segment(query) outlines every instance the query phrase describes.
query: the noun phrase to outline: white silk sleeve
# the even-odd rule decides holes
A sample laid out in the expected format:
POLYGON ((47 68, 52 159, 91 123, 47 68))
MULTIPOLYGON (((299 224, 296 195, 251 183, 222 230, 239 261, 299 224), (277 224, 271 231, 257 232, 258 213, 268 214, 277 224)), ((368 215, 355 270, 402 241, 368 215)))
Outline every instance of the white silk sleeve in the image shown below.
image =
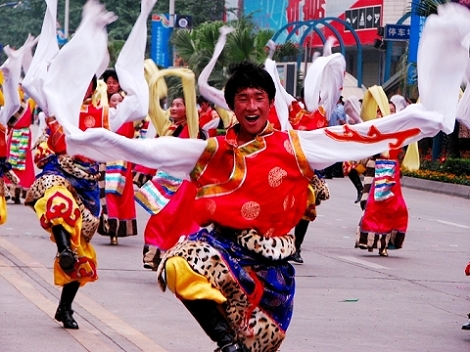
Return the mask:
POLYGON ((279 121, 280 122, 281 130, 288 130, 293 129, 289 121, 289 108, 293 101, 297 100, 289 94, 281 84, 279 75, 277 69, 276 62, 268 58, 265 61, 265 70, 269 73, 273 80, 276 90, 275 98, 274 103, 279 121))
POLYGON ((198 81, 198 86, 200 94, 208 100, 214 104, 226 110, 230 111, 230 109, 226 103, 223 91, 209 85, 208 81, 211 74, 219 57, 222 52, 225 45, 227 39, 227 35, 235 29, 225 26, 224 26, 219 29, 220 35, 217 42, 212 56, 209 62, 202 71, 199 76, 198 81))
POLYGON ((193 169, 197 161, 206 147, 207 141, 196 139, 184 139, 172 137, 165 137, 142 139, 130 139, 119 135, 103 128, 93 128, 66 137, 67 147, 67 153, 71 155, 83 155, 99 162, 105 162, 119 160, 125 160, 148 167, 165 171, 175 177, 183 179, 189 179, 189 174, 193 169))
POLYGON ((121 88, 126 92, 126 96, 123 101, 110 116, 110 126, 111 130, 116 131, 126 122, 143 119, 148 114, 149 108, 149 89, 144 74, 144 70, 145 52, 147 40, 147 21, 150 13, 157 0, 142 0, 141 7, 141 11, 120 53, 115 66, 121 88))
POLYGON ((6 126, 11 116, 15 114, 20 108, 20 101, 18 91, 17 91, 21 74, 22 54, 21 52, 11 49, 10 46, 5 46, 4 51, 8 57, 8 58, 0 68, 4 75, 3 89, 5 104, 4 108, 0 112, 0 124, 6 126))
POLYGON ((42 88, 43 88, 49 66, 51 62, 59 52, 59 48, 57 40, 57 30, 56 26, 57 10, 57 0, 46 0, 47 6, 38 43, 33 57, 23 80, 23 88, 27 95, 33 99, 36 103, 44 112, 48 116, 50 116, 45 95, 42 88))
POLYGON ((300 144, 312 169, 322 169, 336 162, 361 159, 392 149, 398 149, 426 137, 434 137, 444 126, 444 117, 441 113, 426 111, 421 104, 413 104, 400 112, 383 118, 352 125, 335 126, 311 131, 298 131, 300 144))
POLYGON ((22 64, 24 73, 27 73, 31 65, 33 57, 32 52, 33 47, 38 43, 39 37, 35 37, 30 34, 29 34, 27 39, 23 46, 25 51, 24 53, 23 60, 22 64))
POLYGON ((80 25, 72 39, 62 48, 49 67, 43 89, 47 102, 49 116, 54 115, 59 122, 63 126, 66 133, 71 133, 78 130, 81 106, 88 87, 93 77, 101 66, 107 55, 107 34, 106 25, 114 21, 116 17, 112 12, 108 12, 98 1, 87 1, 83 9, 83 16, 80 25))
POLYGON ((442 132, 449 134, 454 130, 455 118, 461 111, 457 112, 460 86, 465 76, 469 62, 470 32, 470 10, 458 3, 448 3, 438 6, 438 13, 429 16, 426 20, 419 43, 417 68, 418 74, 418 85, 420 96, 420 101, 428 110, 437 111, 445 116, 445 125, 442 132))

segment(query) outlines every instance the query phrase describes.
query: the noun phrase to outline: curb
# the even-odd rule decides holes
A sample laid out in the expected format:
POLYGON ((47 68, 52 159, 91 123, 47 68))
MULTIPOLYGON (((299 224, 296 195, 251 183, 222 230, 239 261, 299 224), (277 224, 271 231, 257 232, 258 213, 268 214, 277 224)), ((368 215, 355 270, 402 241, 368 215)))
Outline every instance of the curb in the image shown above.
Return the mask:
POLYGON ((461 185, 457 184, 445 183, 437 181, 416 178, 405 176, 401 177, 401 185, 405 187, 419 190, 428 191, 436 193, 445 194, 452 196, 455 196, 463 198, 470 199, 470 186, 461 185))

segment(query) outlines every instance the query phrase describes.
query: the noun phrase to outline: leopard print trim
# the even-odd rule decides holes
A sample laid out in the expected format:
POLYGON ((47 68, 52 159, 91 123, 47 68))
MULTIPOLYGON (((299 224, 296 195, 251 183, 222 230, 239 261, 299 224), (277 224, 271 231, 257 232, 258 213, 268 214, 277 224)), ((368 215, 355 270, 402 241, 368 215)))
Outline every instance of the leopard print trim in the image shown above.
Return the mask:
POLYGON ((43 197, 47 189, 49 189, 54 186, 64 187, 72 194, 82 215, 82 234, 87 242, 90 242, 98 227, 99 223, 99 218, 94 216, 84 205, 73 186, 63 177, 58 175, 46 174, 36 180, 27 192, 25 200, 25 205, 34 206, 37 200, 43 197))
POLYGON ((9 181, 15 185, 18 185, 20 183, 20 179, 19 178, 13 170, 8 170, 4 175, 9 181))
POLYGON ((6 185, 3 178, 0 177, 0 198, 5 197, 6 197, 7 191, 6 185))
POLYGON ((71 156, 64 154, 60 154, 62 155, 58 155, 58 162, 61 168, 66 172, 74 177, 83 179, 87 180, 98 181, 100 177, 100 173, 95 174, 91 174, 87 172, 78 165, 71 156))
POLYGON ((316 175, 314 175, 310 183, 314 189, 316 199, 323 201, 327 200, 330 198, 330 194, 328 186, 326 182, 323 178, 321 178, 316 175))
POLYGON ((266 237, 259 235, 257 231, 253 229, 241 231, 237 237, 237 243, 241 246, 270 260, 275 261, 285 259, 290 256, 296 251, 295 246, 295 236, 292 234, 287 234, 283 236, 275 237, 266 237))
MULTIPOLYGON (((221 258, 220 253, 207 243, 199 241, 183 241, 178 243, 170 250, 164 254, 157 271, 157 280, 162 290, 166 291, 165 266, 166 260, 174 256, 178 256, 184 258, 195 272, 207 278, 211 284, 227 298, 227 302, 224 306, 228 322, 236 333, 236 337, 244 343, 251 352, 269 352, 277 350, 285 338, 285 334, 273 320, 257 306, 248 318, 246 314, 250 304, 247 295, 232 276, 229 268, 221 258)), ((245 245, 257 243, 250 240, 255 238, 256 231, 248 230, 243 236, 245 245)))

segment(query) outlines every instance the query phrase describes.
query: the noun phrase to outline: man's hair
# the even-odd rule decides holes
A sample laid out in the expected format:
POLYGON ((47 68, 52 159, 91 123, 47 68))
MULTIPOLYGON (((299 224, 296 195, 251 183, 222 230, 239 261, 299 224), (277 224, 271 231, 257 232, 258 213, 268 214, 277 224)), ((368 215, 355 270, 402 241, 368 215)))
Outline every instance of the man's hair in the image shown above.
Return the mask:
POLYGON ((106 84, 107 79, 111 77, 115 79, 115 80, 119 82, 119 80, 116 71, 113 69, 108 69, 102 74, 101 78, 106 84))
POLYGON ((243 62, 231 64, 228 70, 230 76, 225 86, 224 96, 227 104, 230 109, 234 110, 234 103, 235 95, 245 88, 254 88, 262 90, 266 92, 270 101, 273 101, 275 96, 276 90, 274 83, 269 73, 265 70, 263 66, 245 60, 243 62))
POLYGON ((95 91, 97 87, 97 78, 96 73, 92 78, 92 85, 93 91, 95 91))
POLYGON ((200 94, 197 98, 197 104, 207 103, 211 104, 210 103, 206 98, 201 95, 200 94))

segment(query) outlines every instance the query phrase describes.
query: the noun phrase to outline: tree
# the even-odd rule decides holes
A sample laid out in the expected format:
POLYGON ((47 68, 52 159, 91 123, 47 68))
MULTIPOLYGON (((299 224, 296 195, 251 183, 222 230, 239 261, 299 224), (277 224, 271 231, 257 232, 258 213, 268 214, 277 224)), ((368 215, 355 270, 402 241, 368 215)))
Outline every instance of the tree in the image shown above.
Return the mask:
MULTIPOLYGON (((221 21, 223 18, 225 7, 225 0, 175 0, 175 14, 184 15, 192 15, 193 28, 197 27, 201 24, 207 21, 221 21)), ((155 5, 154 12, 156 13, 169 14, 169 1, 160 1, 155 5)))
MULTIPOLYGON (((17 48, 21 46, 30 33, 36 36, 40 33, 46 7, 45 0, 23 0, 19 6, 1 6, 0 11, 0 43, 4 46, 9 45, 17 48)), ((140 1, 132 0, 101 0, 108 10, 113 11, 119 19, 108 26, 110 48, 120 49, 121 43, 126 40, 140 11, 140 1)), ((189 0, 181 1, 175 0, 175 13, 180 14, 193 15, 193 26, 209 20, 222 20, 224 10, 225 0, 189 0)), ((81 20, 82 9, 86 0, 74 0, 70 2, 69 15, 69 36, 73 35, 81 20)), ((65 15, 65 0, 58 0, 58 22, 63 28, 65 15)), ((168 1, 157 2, 152 13, 168 13, 168 1)), ((150 43, 151 31, 151 19, 149 19, 148 33, 148 43, 150 43)), ((112 53, 111 64, 113 64, 118 52, 112 53)), ((0 4, 14 2, 9 0, 0 0, 0 4)), ((0 62, 5 58, 0 55, 0 62)))
MULTIPOLYGON (((249 16, 227 23, 236 30, 228 35, 226 45, 219 58, 209 79, 209 84, 219 89, 223 88, 227 79, 226 73, 227 69, 231 63, 240 62, 244 60, 249 60, 260 64, 264 62, 268 54, 266 47, 267 42, 273 37, 275 31, 264 29, 258 29, 250 16, 249 16)), ((219 36, 219 28, 227 24, 221 21, 203 23, 197 28, 193 30, 180 29, 174 31, 171 41, 176 53, 180 56, 185 63, 195 74, 197 78, 210 60, 219 36)), ((298 47, 289 41, 288 43, 278 46, 273 57, 277 61, 283 61, 283 59, 296 56, 298 52, 298 47)))

